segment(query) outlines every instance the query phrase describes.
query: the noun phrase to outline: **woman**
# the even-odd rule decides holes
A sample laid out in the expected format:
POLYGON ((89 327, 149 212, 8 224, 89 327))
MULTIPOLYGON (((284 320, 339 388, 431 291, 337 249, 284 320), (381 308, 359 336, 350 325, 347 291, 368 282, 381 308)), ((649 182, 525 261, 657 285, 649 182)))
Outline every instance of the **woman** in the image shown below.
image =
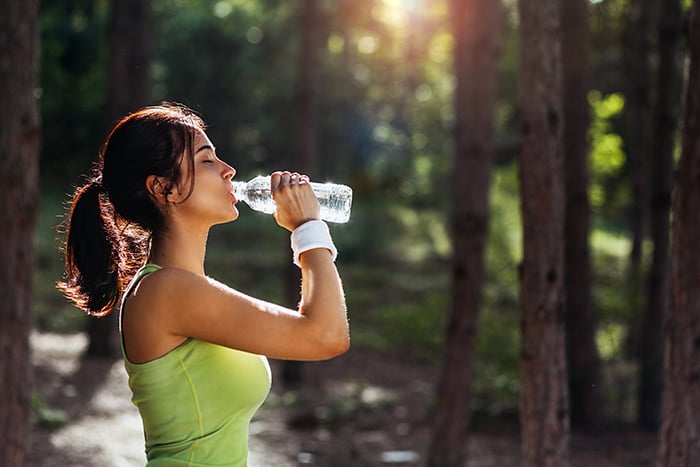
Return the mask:
POLYGON ((322 360, 341 354, 349 348, 348 325, 341 281, 334 265, 335 250, 326 225, 319 218, 319 206, 306 176, 285 172, 272 173, 271 188, 277 207, 274 217, 279 225, 290 231, 294 260, 302 272, 301 301, 296 311, 248 296, 204 275, 204 258, 209 227, 237 219, 238 213, 230 182, 236 170, 218 158, 201 119, 184 106, 165 104, 142 109, 122 119, 109 134, 88 184, 76 190, 67 226, 65 281, 59 284, 65 295, 90 315, 105 316, 119 303, 122 350, 134 401, 143 419, 148 466, 246 465, 249 421, 270 390, 270 374, 266 357, 299 360, 322 360))

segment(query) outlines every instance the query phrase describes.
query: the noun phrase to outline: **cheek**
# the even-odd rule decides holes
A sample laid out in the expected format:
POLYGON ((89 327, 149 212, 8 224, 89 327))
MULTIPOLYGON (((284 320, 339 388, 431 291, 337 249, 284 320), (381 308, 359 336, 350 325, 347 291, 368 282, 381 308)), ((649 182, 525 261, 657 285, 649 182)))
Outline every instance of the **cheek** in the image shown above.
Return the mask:
POLYGON ((179 204, 187 201, 190 195, 191 197, 190 190, 190 185, 185 185, 179 184, 181 185, 174 186, 169 197, 169 201, 173 203, 179 204))

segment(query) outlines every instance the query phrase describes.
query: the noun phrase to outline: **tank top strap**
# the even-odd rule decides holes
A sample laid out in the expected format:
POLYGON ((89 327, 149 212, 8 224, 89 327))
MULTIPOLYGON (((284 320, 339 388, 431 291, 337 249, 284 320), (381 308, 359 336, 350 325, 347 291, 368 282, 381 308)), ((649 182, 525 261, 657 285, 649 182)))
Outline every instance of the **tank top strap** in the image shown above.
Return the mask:
POLYGON ((140 268, 136 273, 131 281, 127 287, 122 297, 119 307, 119 328, 120 334, 122 331, 123 309, 125 301, 128 298, 135 288, 145 276, 162 268, 158 265, 149 263, 140 268))

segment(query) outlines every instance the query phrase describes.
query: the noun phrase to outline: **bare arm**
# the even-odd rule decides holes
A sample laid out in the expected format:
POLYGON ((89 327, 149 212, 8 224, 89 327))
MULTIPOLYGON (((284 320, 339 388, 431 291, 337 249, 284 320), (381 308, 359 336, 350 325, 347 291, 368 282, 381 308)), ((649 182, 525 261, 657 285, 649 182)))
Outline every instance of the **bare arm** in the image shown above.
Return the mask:
MULTIPOLYGON (((137 291, 129 300, 128 307, 138 313, 141 329, 150 329, 165 337, 166 349, 172 348, 172 342, 191 337, 237 349, 281 359, 308 360, 327 359, 345 352, 349 346, 349 335, 345 300, 341 280, 328 249, 318 248, 303 253, 299 260, 302 273, 301 301, 298 310, 289 309, 248 296, 212 279, 180 269, 168 268, 157 271, 144 278, 137 291)), ((275 217, 280 225, 290 230, 318 216, 318 203, 308 184, 290 184, 291 174, 274 174, 272 178, 273 192, 278 208, 275 217)))
POLYGON ((173 336, 191 337, 236 349, 280 359, 319 360, 330 358, 345 352, 349 345, 349 339, 345 305, 340 282, 327 252, 320 250, 313 250, 302 255, 304 268, 301 273, 305 275, 300 310, 286 308, 248 296, 212 279, 179 269, 165 269, 152 273, 144 279, 137 293, 131 298, 129 306, 149 310, 148 314, 141 314, 145 320, 150 320, 164 332, 173 336))

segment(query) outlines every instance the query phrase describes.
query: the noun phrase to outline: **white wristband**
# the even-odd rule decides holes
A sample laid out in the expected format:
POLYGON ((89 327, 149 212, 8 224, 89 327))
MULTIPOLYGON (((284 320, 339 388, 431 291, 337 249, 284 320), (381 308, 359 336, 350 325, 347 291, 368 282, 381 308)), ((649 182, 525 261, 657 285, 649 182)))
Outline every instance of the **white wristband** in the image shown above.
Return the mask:
POLYGON ((299 260, 301 254, 309 250, 319 248, 327 248, 331 253, 334 262, 337 256, 337 250, 330 235, 329 229, 326 223, 320 220, 311 220, 297 227, 291 234, 291 247, 293 252, 294 264, 301 267, 299 260))

